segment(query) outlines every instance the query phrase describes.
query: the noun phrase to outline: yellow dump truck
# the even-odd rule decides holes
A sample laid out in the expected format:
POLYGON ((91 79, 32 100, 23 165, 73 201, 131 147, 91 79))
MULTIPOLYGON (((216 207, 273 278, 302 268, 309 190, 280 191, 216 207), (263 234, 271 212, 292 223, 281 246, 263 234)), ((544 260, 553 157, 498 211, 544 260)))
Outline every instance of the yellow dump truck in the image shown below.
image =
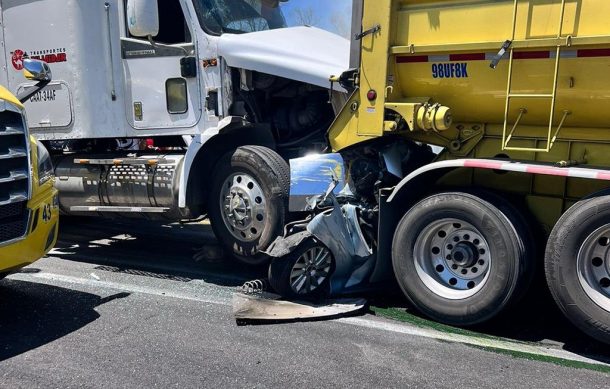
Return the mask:
POLYGON ((287 237, 278 240, 269 251, 274 258, 269 271, 272 286, 284 294, 301 296, 350 291, 394 276, 405 295, 425 316, 454 325, 470 325, 488 320, 525 295, 537 271, 544 271, 549 289, 564 314, 582 330, 601 341, 610 343, 610 98, 610 2, 601 0, 467 0, 445 1, 423 0, 357 0, 354 4, 354 35, 351 70, 330 79, 353 93, 327 134, 334 153, 292 161, 291 209, 310 210, 313 214, 307 220, 287 226, 287 237), (344 176, 340 191, 328 192, 314 200, 312 181, 344 176))
POLYGON ((28 129, 23 102, 32 97, 51 80, 51 74, 46 62, 24 59, 22 64, 26 78, 38 82, 23 89, 16 97, 5 88, 0 86, 0 279, 12 272, 37 260, 49 251, 56 243, 58 227, 58 203, 57 192, 54 186, 53 168, 50 155, 43 145, 31 136, 28 129))

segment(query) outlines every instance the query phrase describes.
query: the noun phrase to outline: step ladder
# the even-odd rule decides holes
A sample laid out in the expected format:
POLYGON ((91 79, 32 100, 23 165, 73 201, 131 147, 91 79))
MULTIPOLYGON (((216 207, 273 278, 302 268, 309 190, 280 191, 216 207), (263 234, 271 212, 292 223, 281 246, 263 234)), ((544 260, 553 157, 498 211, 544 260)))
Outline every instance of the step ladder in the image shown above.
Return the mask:
MULTIPOLYGON (((557 44, 555 56, 555 61, 552 90, 548 93, 531 94, 529 93, 512 93, 513 74, 514 44, 510 48, 508 76, 502 142, 502 150, 517 151, 542 152, 549 152, 553 146, 558 135, 564 124, 567 117, 572 112, 564 110, 562 118, 557 128, 553 132, 553 121, 555 114, 559 68, 562 44, 557 44), (532 148, 508 146, 523 117, 527 112, 526 108, 520 108, 518 116, 510 132, 509 129, 508 119, 511 102, 513 98, 528 99, 550 99, 550 114, 547 137, 546 138, 546 148, 532 148)), ((559 24, 559 30, 556 37, 560 40, 563 34, 563 23, 565 11, 566 0, 561 0, 561 4, 559 24)), ((515 0, 513 13, 512 38, 510 42, 514 42, 516 33, 517 13, 519 0, 515 0)), ((571 43, 571 37, 567 36, 565 45, 569 47, 571 43)))

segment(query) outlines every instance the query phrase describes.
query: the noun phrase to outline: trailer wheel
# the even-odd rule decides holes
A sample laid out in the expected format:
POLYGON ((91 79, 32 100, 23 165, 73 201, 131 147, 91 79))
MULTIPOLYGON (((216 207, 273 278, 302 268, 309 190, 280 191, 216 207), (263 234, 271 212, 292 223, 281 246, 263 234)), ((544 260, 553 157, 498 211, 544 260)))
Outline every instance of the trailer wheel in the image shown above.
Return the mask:
POLYGON ((565 212, 556 224, 549 237, 546 248, 545 261, 546 278, 551 292, 559 307, 571 322, 583 331, 598 340, 610 345, 610 195, 580 201, 565 212))
POLYGON ((408 211, 399 223, 393 239, 392 260, 397 281, 408 300, 423 313, 435 320, 452 325, 471 325, 483 322, 495 316, 512 301, 522 295, 522 289, 529 287, 533 265, 528 248, 530 238, 518 212, 507 202, 495 197, 489 201, 467 193, 453 192, 433 195, 421 201, 408 211))
POLYGON ((333 266, 333 256, 329 249, 314 238, 310 238, 305 241, 293 252, 281 258, 273 259, 270 264, 268 273, 269 279, 269 283, 276 292, 286 298, 306 299, 318 299, 323 297, 328 293, 330 278, 333 266))
POLYGON ((267 256, 261 252, 278 236, 282 233, 286 214, 289 189, 289 166, 274 150, 259 146, 244 146, 226 154, 220 161, 212 179, 212 188, 208 202, 208 211, 212 227, 219 241, 240 261, 249 265, 260 265, 267 262, 267 256))

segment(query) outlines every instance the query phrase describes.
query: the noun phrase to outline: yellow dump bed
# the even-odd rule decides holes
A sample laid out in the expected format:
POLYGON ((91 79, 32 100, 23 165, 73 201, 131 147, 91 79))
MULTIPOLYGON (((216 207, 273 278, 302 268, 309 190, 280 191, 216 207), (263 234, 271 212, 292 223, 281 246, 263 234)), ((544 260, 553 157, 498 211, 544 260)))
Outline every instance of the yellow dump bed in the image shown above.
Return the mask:
POLYGON ((610 109, 603 109, 610 101, 610 0, 526 0, 488 1, 472 0, 450 1, 404 0, 393 2, 390 43, 390 70, 396 83, 393 100, 418 96, 428 96, 451 108, 456 121, 501 123, 505 120, 506 104, 509 99, 507 119, 510 124, 516 122, 520 112, 524 110, 520 124, 547 125, 554 97, 553 122, 557 126, 566 112, 565 127, 610 127, 610 109), (507 50, 495 69, 490 66, 504 45, 507 50))

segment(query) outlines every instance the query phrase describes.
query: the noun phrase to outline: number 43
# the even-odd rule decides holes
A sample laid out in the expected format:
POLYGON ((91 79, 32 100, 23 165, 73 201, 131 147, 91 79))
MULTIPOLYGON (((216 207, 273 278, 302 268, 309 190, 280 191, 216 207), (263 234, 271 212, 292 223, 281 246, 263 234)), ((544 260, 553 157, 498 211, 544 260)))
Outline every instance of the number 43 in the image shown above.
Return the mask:
POLYGON ((48 222, 51 220, 52 214, 51 205, 49 204, 45 204, 43 207, 42 217, 43 221, 48 222))

